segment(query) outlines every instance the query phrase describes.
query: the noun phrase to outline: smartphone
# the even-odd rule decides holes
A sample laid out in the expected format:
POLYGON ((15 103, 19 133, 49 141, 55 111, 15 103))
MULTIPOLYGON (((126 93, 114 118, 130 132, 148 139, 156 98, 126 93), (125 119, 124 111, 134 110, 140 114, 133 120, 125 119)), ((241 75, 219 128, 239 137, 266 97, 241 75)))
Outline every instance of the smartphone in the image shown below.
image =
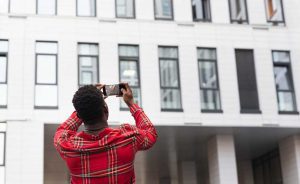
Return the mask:
POLYGON ((115 84, 113 85, 105 85, 103 88, 103 92, 104 96, 114 96, 114 95, 118 96, 122 96, 123 94, 121 90, 121 89, 126 87, 125 86, 124 84, 115 84))

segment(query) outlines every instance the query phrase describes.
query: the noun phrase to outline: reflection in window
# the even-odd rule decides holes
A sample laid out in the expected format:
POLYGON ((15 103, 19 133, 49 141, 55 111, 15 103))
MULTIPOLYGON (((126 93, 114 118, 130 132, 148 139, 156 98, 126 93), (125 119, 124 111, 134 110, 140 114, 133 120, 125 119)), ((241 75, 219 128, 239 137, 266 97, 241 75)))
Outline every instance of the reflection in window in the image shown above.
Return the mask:
POLYGON ((210 16, 210 5, 209 0, 192 0, 192 6, 193 20, 196 21, 210 21, 211 17, 210 16))
POLYGON ((58 49, 57 42, 49 42, 37 41, 36 44, 36 74, 35 83, 35 108, 58 108, 57 85, 57 55, 58 49))
POLYGON ((293 83, 293 79, 292 77, 290 59, 289 52, 285 51, 273 51, 274 74, 277 93, 278 107, 280 112, 295 112, 297 111, 296 104, 296 100, 293 83))
POLYGON ((7 106, 7 77, 8 59, 8 41, 6 40, 0 40, 0 108, 6 108, 7 106))
POLYGON ((247 13, 247 9, 246 0, 229 0, 230 10, 231 22, 243 23, 247 23, 248 22, 247 13))
POLYGON ((283 6, 282 1, 283 0, 265 0, 266 6, 267 16, 267 20, 270 22, 284 22, 283 6))
POLYGON ((96 0, 77 0, 77 16, 90 16, 92 17, 96 16, 96 0))
POLYGON ((80 43, 78 45, 78 52, 79 72, 79 86, 87 85, 91 84, 95 84, 99 82, 98 61, 98 44, 80 43))
POLYGON ((219 89, 218 78, 217 67, 216 50, 214 49, 203 48, 199 48, 197 52, 198 56, 199 75, 200 77, 201 105, 201 109, 204 111, 216 111, 221 110, 220 94, 219 89))
MULTIPOLYGON (((119 45, 119 62, 120 72, 119 76, 120 78, 120 82, 128 82, 132 89, 133 95, 135 102, 136 103, 141 106, 141 90, 140 86, 139 65, 139 47, 135 45, 119 45)), ((120 105, 121 109, 126 109, 128 108, 126 104, 125 104, 123 100, 120 100, 120 105)))
POLYGON ((155 2, 155 18, 158 19, 173 19, 173 11, 172 0, 154 0, 155 2))
POLYGON ((181 98, 180 86, 179 77, 178 48, 176 47, 159 47, 159 63, 160 75, 161 97, 161 109, 164 110, 180 110, 182 109, 181 98))
POLYGON ((56 5, 57 1, 55 0, 37 0, 37 14, 52 15, 56 15, 56 5))
POLYGON ((117 17, 122 18, 134 18, 135 14, 134 4, 134 0, 116 0, 116 13, 117 17))

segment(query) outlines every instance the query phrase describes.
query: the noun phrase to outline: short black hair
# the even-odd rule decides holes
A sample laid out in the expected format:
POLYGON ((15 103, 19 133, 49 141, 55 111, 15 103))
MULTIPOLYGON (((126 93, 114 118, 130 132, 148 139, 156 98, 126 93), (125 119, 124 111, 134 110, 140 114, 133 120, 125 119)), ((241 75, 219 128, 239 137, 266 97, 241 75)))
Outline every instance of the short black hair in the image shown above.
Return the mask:
POLYGON ((104 106, 105 104, 102 93, 96 86, 92 85, 86 85, 81 87, 76 91, 76 92, 73 97, 72 103, 77 112, 77 116, 83 120, 85 124, 94 124, 96 119, 97 120, 103 118, 104 112, 104 106))

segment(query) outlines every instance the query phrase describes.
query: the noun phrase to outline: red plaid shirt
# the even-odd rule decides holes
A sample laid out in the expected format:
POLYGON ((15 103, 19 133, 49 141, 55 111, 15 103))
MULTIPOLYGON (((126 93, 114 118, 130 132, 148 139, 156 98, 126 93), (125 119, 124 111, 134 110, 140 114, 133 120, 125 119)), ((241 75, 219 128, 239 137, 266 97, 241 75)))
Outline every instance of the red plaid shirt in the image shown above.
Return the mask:
POLYGON ((54 144, 61 156, 65 161, 69 169, 71 177, 71 184, 128 184, 135 183, 134 164, 135 153, 140 150, 145 150, 151 148, 157 140, 157 134, 155 128, 143 111, 138 105, 135 104, 130 106, 130 111, 136 122, 136 127, 125 123, 116 129, 110 128, 106 128, 97 135, 93 135, 83 132, 76 132, 83 121, 77 117, 77 113, 73 112, 71 116, 66 121, 60 125, 55 134, 54 140, 54 144))

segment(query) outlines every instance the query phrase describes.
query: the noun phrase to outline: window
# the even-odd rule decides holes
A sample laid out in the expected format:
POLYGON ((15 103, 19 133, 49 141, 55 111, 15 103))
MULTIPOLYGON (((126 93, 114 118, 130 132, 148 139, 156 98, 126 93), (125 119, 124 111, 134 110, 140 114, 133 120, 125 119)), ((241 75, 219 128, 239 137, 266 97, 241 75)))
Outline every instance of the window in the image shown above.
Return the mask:
POLYGON ((77 16, 88 16, 95 17, 96 15, 96 0, 77 0, 77 16))
POLYGON ((116 0, 116 16, 119 18, 134 18, 135 16, 135 0, 116 0))
POLYGON ((0 108, 6 108, 7 106, 7 78, 8 60, 8 41, 6 40, 0 40, 0 108))
POLYGON ((192 0, 192 8, 193 20, 196 21, 209 21, 211 20, 210 9, 210 4, 209 0, 192 0))
POLYGON ((87 85, 91 84, 95 84, 99 82, 99 72, 98 68, 99 66, 98 57, 99 59, 98 52, 98 44, 92 43, 79 43, 78 46, 78 51, 79 77, 79 86, 87 85))
POLYGON ((154 0, 155 12, 155 18, 158 19, 172 20, 173 18, 173 5, 172 0, 154 0))
MULTIPOLYGON (((5 132, 0 132, 0 167, 3 166, 5 166, 5 134, 6 136, 5 132)), ((1 124, 3 124, 2 122, 1 124)))
MULTIPOLYGON (((139 47, 135 45, 119 45, 119 77, 121 82, 128 82, 132 89, 135 102, 141 106, 141 93, 140 84, 139 63, 139 47)), ((121 101, 120 105, 121 109, 128 109, 127 105, 125 104, 123 100, 119 100, 121 101)))
POLYGON ((229 0, 230 14, 232 24, 233 23, 248 23, 248 19, 247 10, 246 0, 229 0))
POLYGON ((57 11, 56 13, 57 9, 56 11, 57 7, 56 9, 57 4, 57 0, 37 0, 37 14, 52 15, 56 15, 57 11))
POLYGON ((0 0, 0 13, 8 13, 9 11, 9 0, 0 0))
POLYGON ((237 49, 235 50, 236 58, 237 73, 238 81, 239 93, 240 101, 241 113, 260 113, 258 95, 256 81, 255 68, 254 61, 253 50, 249 50, 237 49))
POLYGON ((217 65, 216 49, 206 48, 198 48, 197 52, 198 58, 199 75, 200 79, 200 86, 201 104, 201 108, 203 112, 221 112, 221 104, 219 88, 218 76, 217 65))
POLYGON ((282 184, 283 182, 281 169, 281 165, 279 151, 278 149, 275 150, 270 152, 253 160, 253 170, 254 180, 255 184, 282 184))
POLYGON ((178 48, 176 47, 164 47, 160 46, 159 49, 159 62, 160 76, 161 98, 161 110, 164 111, 182 111, 181 96, 180 86, 179 69, 178 52, 178 48))
POLYGON ((35 89, 35 109, 58 109, 58 96, 57 69, 57 60, 58 46, 57 42, 36 41, 36 66, 35 89))
POLYGON ((279 23, 284 23, 284 18, 283 7, 282 0, 265 0, 267 16, 267 20, 268 22, 279 23))
POLYGON ((287 51, 274 51, 272 52, 273 58, 274 72, 275 82, 277 93, 277 98, 279 111, 280 113, 289 112, 296 112, 297 110, 296 100, 293 82, 292 72, 291 70, 290 53, 287 51))

